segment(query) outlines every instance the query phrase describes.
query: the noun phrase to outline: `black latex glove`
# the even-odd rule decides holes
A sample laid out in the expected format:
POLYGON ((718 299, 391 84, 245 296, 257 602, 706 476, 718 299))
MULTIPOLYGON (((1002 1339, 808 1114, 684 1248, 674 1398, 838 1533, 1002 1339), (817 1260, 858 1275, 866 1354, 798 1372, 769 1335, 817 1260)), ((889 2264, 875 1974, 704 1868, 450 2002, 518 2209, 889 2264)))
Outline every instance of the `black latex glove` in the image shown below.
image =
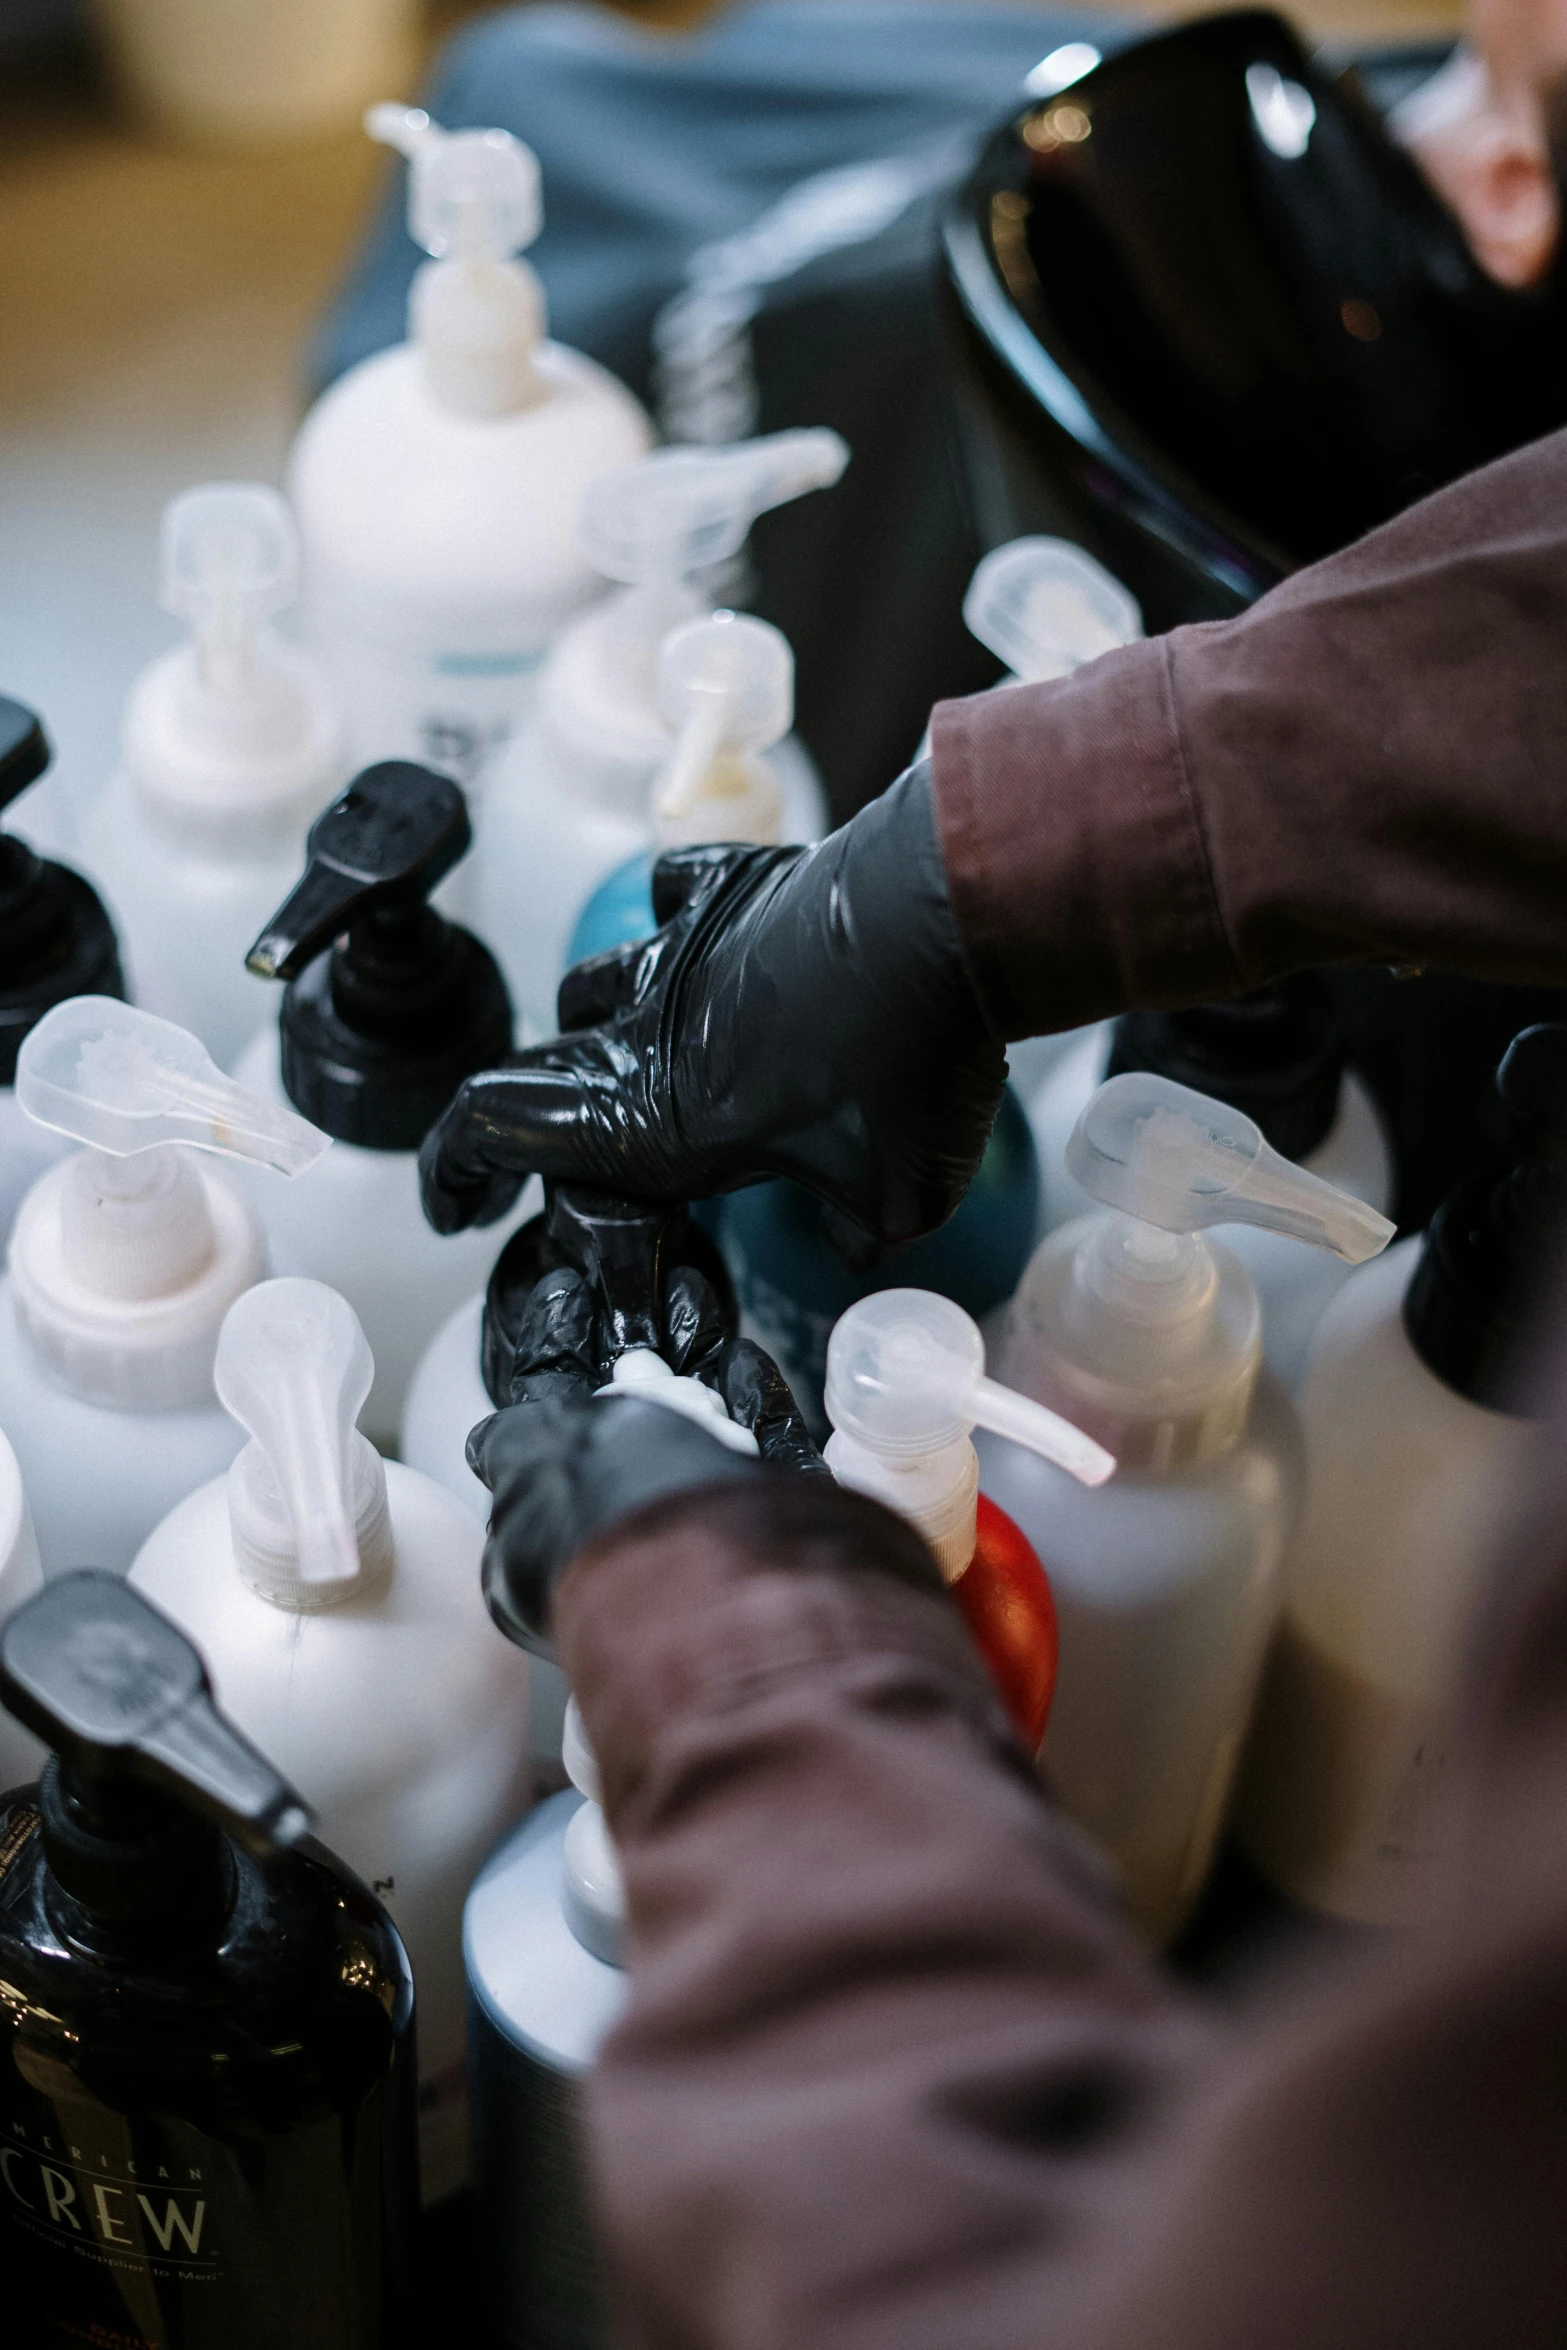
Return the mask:
POLYGON ((660 1405, 595 1395, 611 1376, 610 1312, 602 1293, 577 1269, 564 1266, 541 1277, 524 1314, 512 1380, 512 1406, 479 1425, 469 1437, 467 1459, 495 1496, 482 1581, 492 1615, 510 1639, 548 1654, 549 1607, 554 1582, 581 1544, 632 1509, 688 1487, 758 1475, 764 1465, 825 1477, 828 1473, 775 1363, 753 1343, 728 1336, 720 1300, 699 1270, 682 1264, 667 1278, 662 1305, 662 1353, 679 1374, 698 1377, 722 1395, 731 1418, 754 1433, 761 1459, 736 1453, 700 1425, 660 1405))
POLYGON ((652 939, 576 967, 559 991, 563 1037, 519 1054, 509 1068, 468 1078, 421 1150, 424 1213, 442 1233, 500 1216, 529 1172, 625 1196, 686 1200, 728 1190, 765 1175, 790 1176, 820 1195, 878 1244, 900 1244, 939 1226, 958 1204, 980 1160, 1005 1082, 1005 1051, 983 1020, 962 955, 934 828, 928 767, 920 765, 816 849, 691 848, 661 858, 654 872, 654 911, 663 926, 652 939))

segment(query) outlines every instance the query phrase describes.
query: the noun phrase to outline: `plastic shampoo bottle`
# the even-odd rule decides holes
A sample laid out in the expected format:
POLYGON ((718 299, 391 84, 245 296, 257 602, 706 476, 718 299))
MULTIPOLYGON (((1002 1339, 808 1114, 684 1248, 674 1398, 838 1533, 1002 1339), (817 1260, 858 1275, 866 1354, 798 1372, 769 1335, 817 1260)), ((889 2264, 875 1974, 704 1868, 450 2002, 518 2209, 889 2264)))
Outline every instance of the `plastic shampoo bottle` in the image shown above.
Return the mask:
MULTIPOLYGON (((501 960, 523 1021, 534 1036, 554 1034, 556 994, 576 920, 601 881, 648 847, 652 834, 651 792, 670 745, 658 689, 660 649, 672 631, 712 608, 703 586, 739 555, 755 517, 810 490, 836 483, 849 459, 847 445, 829 430, 792 430, 724 448, 662 449, 595 482, 582 500, 581 543, 595 570, 621 585, 563 630, 545 664, 536 708, 488 776, 480 815, 476 919, 501 960)), ((812 841, 826 828, 825 801, 814 768, 795 735, 787 734, 766 753, 781 792, 781 838, 812 841)))
POLYGON ((1470 1616, 1537 1436, 1519 1387, 1523 1350, 1567 1249, 1567 1026, 1541 1026, 1522 1033, 1503 1060, 1497 1086, 1513 1127, 1513 1164, 1467 1182, 1441 1206, 1425 1239, 1409 1239, 1347 1282, 1319 1328, 1300 1401, 1308 1469, 1305 1511, 1288 1559, 1285 1602, 1246 1768, 1240 1818, 1243 1840, 1270 1877, 1296 1900, 1360 1922, 1389 1925, 1414 1919, 1427 1890, 1444 1747, 1470 1616))
POLYGON ((17 1091, 25 1111, 51 1130, 84 1145, 38 1178, 18 1213, 0 1296, 0 1419, 21 1463, 47 1575, 88 1564, 124 1573, 148 1532, 179 1498, 226 1466, 241 1441, 213 1391, 213 1360, 224 1313, 267 1270, 263 1232, 243 1188, 211 1160, 215 1155, 267 1168, 266 1182, 302 1173, 328 1148, 328 1139, 282 1105, 254 1096, 221 1076, 195 1037, 108 997, 80 997, 58 1006, 33 1028, 19 1055, 17 1091))
POLYGON ((249 1440, 227 1473, 187 1497, 147 1539, 132 1570, 132 1585, 167 1612, 210 1659, 236 1723, 278 1758, 320 1815, 323 1837, 386 1901, 410 1950, 420 1994, 421 2157, 426 2198, 434 2201, 461 2183, 467 2161, 461 1920, 463 1900, 485 1853, 527 1802, 528 1729, 526 1664, 489 1622, 479 1583, 482 1529, 451 1495, 414 1471, 382 1460, 355 1425, 373 1375, 364 1333, 344 1300, 317 1282, 285 1277, 254 1288, 230 1312, 219 1343, 215 1383, 249 1440))
POLYGON ((221 1066, 228 1067, 274 1014, 269 989, 243 967, 244 950, 299 868, 308 825, 346 779, 343 731, 318 663, 276 635, 269 618, 294 600, 298 547, 291 515, 277 492, 256 484, 215 484, 184 492, 165 509, 162 541, 162 602, 190 624, 190 639, 146 668, 132 689, 125 715, 122 766, 88 810, 83 827, 83 851, 118 918, 136 1001, 197 1034, 221 1066))
POLYGON ((81 1571, 53 1583, 0 1630, 0 1700, 54 1750, 38 1782, 0 1806, 0 1977, 6 1984, 7 2027, 0 2039, 0 2266, 10 2344, 116 2342, 188 2350, 199 2344, 410 2350, 418 2338, 414 1992, 407 1956, 381 1903, 308 1833, 311 1817, 295 1792, 217 1709, 201 1659, 176 1627, 114 1577, 81 1571))
MULTIPOLYGON (((77 994, 123 995, 124 990, 116 938, 104 907, 88 883, 70 868, 41 858, 18 836, 0 831, 0 1248, 6 1244, 19 1203, 33 1182, 69 1148, 68 1140, 28 1118, 15 1096, 17 1054, 30 1029, 51 1007, 77 994)), ((0 810, 10 805, 48 770, 51 752, 38 717, 25 706, 0 695, 0 810)))
MULTIPOLYGON (((1231 1001, 1173 1013, 1134 1013, 1079 1033, 1029 1104, 1029 1118, 1040 1160, 1043 1230, 1049 1231, 1094 1205, 1066 1167, 1067 1143, 1086 1104, 1105 1077, 1146 1070, 1192 1088, 1251 1116, 1274 1149, 1384 1214, 1392 1212, 1395 1178, 1391 1145, 1381 1116, 1361 1079, 1345 1065, 1344 1028, 1324 978, 1309 972, 1231 1001)), ((1281 1233, 1239 1225, 1221 1235, 1256 1281, 1262 1304, 1264 1356, 1271 1373, 1293 1390, 1300 1380, 1315 1327, 1350 1270, 1325 1251, 1303 1251, 1281 1233)))
POLYGON ((1070 1480, 1097 1487, 1114 1472, 1114 1456, 1055 1412, 985 1377, 982 1338, 974 1321, 950 1301, 922 1290, 894 1288, 857 1303, 837 1322, 828 1345, 825 1404, 835 1431, 826 1445, 825 1460, 840 1483, 871 1495, 906 1517, 928 1541, 1029 1752, 1037 1754, 1050 1711, 1057 1667, 1057 1627, 1049 1585, 1033 1548, 1005 1512, 979 1491, 981 1471, 970 1433, 978 1425, 1052 1463, 1070 1480))
POLYGON ((410 764, 388 761, 363 773, 311 829, 305 875, 250 951, 250 969, 288 982, 278 1031, 259 1038, 239 1066, 244 1082, 291 1103, 339 1145, 290 1199, 257 1193, 279 1269, 308 1274, 343 1292, 364 1325, 377 1366, 365 1426, 376 1444, 394 1445, 408 1381, 424 1343, 463 1300, 482 1285, 497 1242, 493 1228, 440 1238, 422 1217, 417 1148, 467 1075, 504 1061, 513 1041, 510 1002, 495 960, 471 933, 439 916, 425 901, 468 848, 471 835, 464 795, 451 780, 410 764))
POLYGON ((366 127, 409 157, 409 232, 432 257, 413 278, 408 341, 354 366, 315 403, 293 446, 288 483, 303 539, 308 627, 346 710, 354 764, 386 757, 422 758, 469 783, 529 706, 548 641, 602 586, 577 542, 582 493, 597 476, 642 454, 651 436, 641 408, 612 376, 584 356, 546 339, 543 293, 532 267, 513 257, 540 232, 539 170, 531 152, 504 130, 443 131, 418 110, 391 105, 372 108, 366 127))
POLYGON ((1236 1256, 1203 1236, 1212 1226, 1251 1222, 1361 1261, 1386 1246, 1394 1227, 1360 1202, 1282 1160, 1245 1115, 1156 1076, 1111 1079, 1091 1100, 1068 1147, 1068 1171, 1108 1209, 1063 1227, 1038 1249, 1008 1317, 997 1366, 1003 1381, 1067 1415, 1117 1455, 1117 1475, 1090 1500, 1055 1468, 984 1436, 979 1443, 983 1483, 1036 1545, 1055 1593, 1061 1640, 1060 1680, 1042 1765, 1066 1809, 1117 1857, 1135 1920, 1150 1942, 1166 1941, 1182 1924, 1202 1884, 1217 1840, 1277 1605, 1282 1557, 1299 1498, 1299 1433, 1286 1397, 1262 1370, 1260 1309, 1255 1284, 1236 1256))

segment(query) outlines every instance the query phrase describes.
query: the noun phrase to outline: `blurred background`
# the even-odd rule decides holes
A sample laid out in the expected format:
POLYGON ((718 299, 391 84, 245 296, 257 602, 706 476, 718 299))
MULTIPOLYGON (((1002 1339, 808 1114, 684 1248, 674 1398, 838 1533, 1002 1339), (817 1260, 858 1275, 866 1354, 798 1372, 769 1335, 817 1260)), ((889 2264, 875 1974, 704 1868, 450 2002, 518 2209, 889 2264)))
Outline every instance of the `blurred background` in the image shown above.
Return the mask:
MULTIPOLYGON (((96 789, 112 763, 124 691, 139 666, 177 633, 155 598, 156 528, 164 500, 187 483, 228 477, 279 481, 289 439, 324 365, 317 331, 396 166, 357 126, 367 97, 417 95, 451 41, 473 43, 496 12, 465 0, 0 0, 0 664, 5 688, 45 710, 60 753, 54 778, 18 813, 41 845, 70 849, 72 803, 96 789)), ((1454 0, 1311 0, 1292 12, 1308 35, 1337 43, 1443 38, 1457 25, 1454 0)), ((611 47, 659 47, 711 34, 708 0, 630 0, 613 13, 539 6, 509 12, 538 22, 596 16, 611 47)), ((1181 0, 1155 0, 1143 20, 1197 13, 1181 0)), ((549 284, 548 234, 538 256, 549 284)))

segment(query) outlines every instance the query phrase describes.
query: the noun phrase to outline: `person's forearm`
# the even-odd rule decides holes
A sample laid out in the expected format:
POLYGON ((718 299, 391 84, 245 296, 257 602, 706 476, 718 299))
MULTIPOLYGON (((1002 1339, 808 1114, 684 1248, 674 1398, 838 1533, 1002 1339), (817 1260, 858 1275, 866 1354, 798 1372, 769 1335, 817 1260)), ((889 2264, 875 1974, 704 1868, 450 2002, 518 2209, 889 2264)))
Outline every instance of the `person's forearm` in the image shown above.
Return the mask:
POLYGON ((654 1511, 570 1570, 556 1608, 557 1635, 595 1748, 626 1875, 632 1935, 631 2012, 606 2048, 590 2091, 593 2166, 624 2342, 694 2350, 827 2350, 871 2344, 904 2350, 1035 2350, 1129 2229, 1157 2113, 1203 2064, 1210 2034, 1137 1951, 1101 1866, 1046 1802, 921 1544, 892 1518, 856 1495, 803 1485, 789 1500, 748 1488, 654 1511))
POLYGON ((1567 794, 1561 785, 1567 690, 1567 434, 1556 434, 1441 492, 1350 549, 1295 576, 1236 621, 1186 629, 1107 655, 1070 679, 939 705, 932 718, 935 797, 953 905, 986 1010, 1001 1034, 1014 1038, 1121 1011, 1218 999, 1310 965, 1412 963, 1503 982, 1567 983, 1567 794))

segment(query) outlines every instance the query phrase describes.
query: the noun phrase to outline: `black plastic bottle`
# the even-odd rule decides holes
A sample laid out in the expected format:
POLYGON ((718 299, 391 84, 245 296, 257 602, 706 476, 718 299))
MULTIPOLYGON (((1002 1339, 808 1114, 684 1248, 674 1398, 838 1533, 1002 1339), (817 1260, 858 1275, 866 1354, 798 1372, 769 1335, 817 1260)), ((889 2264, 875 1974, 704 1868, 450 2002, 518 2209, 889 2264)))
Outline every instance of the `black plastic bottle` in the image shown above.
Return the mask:
MULTIPOLYGON (((77 993, 121 996, 125 993, 115 934, 104 907, 86 880, 66 866, 41 858, 21 838, 0 831, 0 1248, 4 1243, 23 1193, 65 1143, 57 1144, 17 1110, 13 1091, 17 1053, 25 1036, 46 1012, 77 993)), ((45 773, 52 757, 39 718, 22 704, 0 696, 0 809, 5 809, 45 773)))
POLYGON ((258 1039, 236 1070, 242 1083, 277 1090, 338 1144, 295 1187, 288 1201, 254 1193, 280 1263, 340 1290, 364 1326, 377 1371, 361 1426, 382 1447, 396 1443, 406 1386, 425 1341, 468 1298, 483 1288, 497 1244, 493 1230, 440 1238, 425 1223, 419 1201, 417 1148, 468 1074, 504 1062, 512 1043, 512 1010, 500 969, 480 940, 430 907, 429 895, 467 852, 472 834, 463 794, 451 780, 411 763, 387 762, 365 770, 311 828, 305 875, 249 953, 252 971, 286 981, 278 1036, 258 1039))
POLYGON ((170 1622, 116 1578, 90 1570, 52 1581, 0 1633, 0 1700, 54 1749, 41 1781, 0 1801, 0 2338, 30 2350, 403 2350, 415 2340, 414 2255, 418 2212, 412 1976, 394 1928, 376 1899, 307 1834, 310 1818, 293 1792, 217 1711, 200 1656, 170 1622))

